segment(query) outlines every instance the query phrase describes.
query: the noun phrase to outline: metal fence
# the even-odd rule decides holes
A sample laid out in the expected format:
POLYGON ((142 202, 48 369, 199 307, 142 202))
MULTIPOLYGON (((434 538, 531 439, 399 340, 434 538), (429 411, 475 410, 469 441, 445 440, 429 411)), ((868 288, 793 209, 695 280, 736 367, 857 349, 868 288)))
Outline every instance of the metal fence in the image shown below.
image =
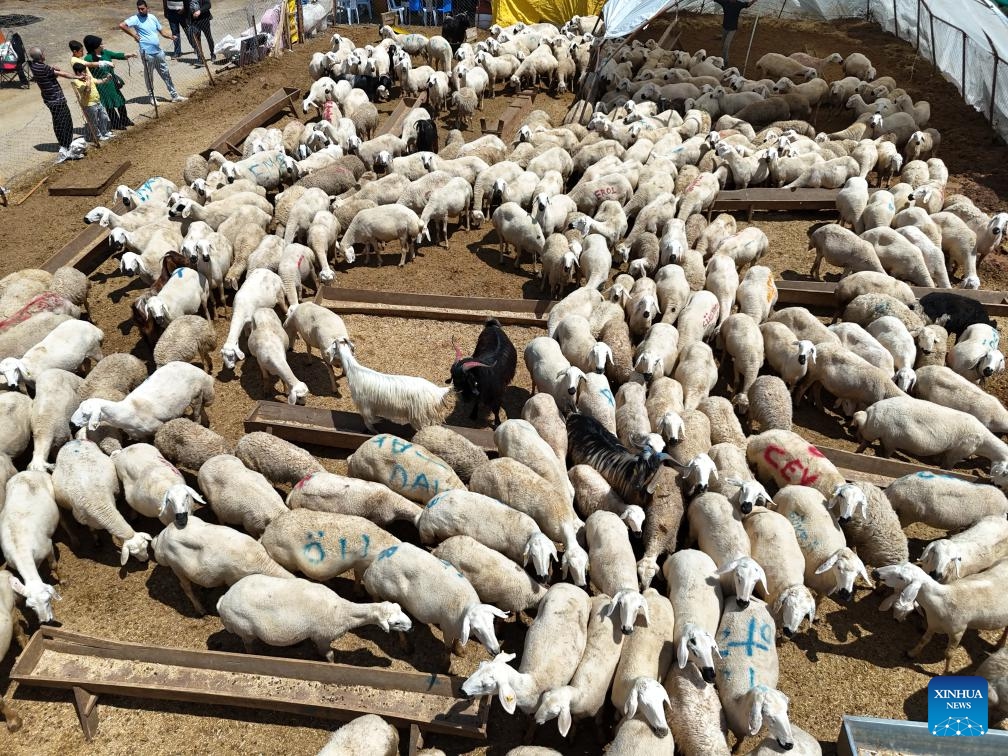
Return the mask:
MULTIPOLYGON (((2 87, 0 98, 0 182, 16 183, 21 176, 54 163, 59 147, 53 133, 49 111, 43 104, 36 85, 32 84, 29 91, 23 91, 13 82, 2 87)), ((227 1, 214 1, 211 31, 216 47, 229 36, 235 38, 246 36, 252 28, 261 30, 263 17, 273 8, 279 6, 279 0, 227 1)), ((115 71, 126 81, 122 89, 130 119, 138 125, 155 118, 155 110, 145 85, 143 66, 138 59, 115 62, 115 71)), ((7 33, 20 32, 27 48, 37 44, 46 50, 47 62, 63 69, 69 69, 67 42, 57 29, 50 28, 46 18, 36 23, 19 28, 6 28, 7 33)), ((169 73, 177 91, 184 95, 208 84, 208 71, 196 54, 185 33, 181 37, 182 56, 169 62, 169 73)), ((125 52, 136 52, 136 43, 118 31, 100 31, 107 49, 125 52)), ((73 117, 75 134, 87 138, 84 117, 68 82, 61 82, 73 117)), ((151 77, 160 113, 170 105, 166 86, 155 71, 151 77)), ((160 3, 155 3, 152 10, 169 32, 169 25, 160 12, 160 3)), ((109 19, 95 20, 96 28, 109 29, 109 19)), ((172 41, 162 39, 162 50, 172 52, 172 41)), ((210 76, 220 68, 220 64, 209 63, 210 76)), ((212 56, 204 37, 202 43, 206 57, 212 56)), ((80 40, 86 32, 82 31, 72 35, 80 40)), ((83 27, 89 19, 81 21, 83 27)))

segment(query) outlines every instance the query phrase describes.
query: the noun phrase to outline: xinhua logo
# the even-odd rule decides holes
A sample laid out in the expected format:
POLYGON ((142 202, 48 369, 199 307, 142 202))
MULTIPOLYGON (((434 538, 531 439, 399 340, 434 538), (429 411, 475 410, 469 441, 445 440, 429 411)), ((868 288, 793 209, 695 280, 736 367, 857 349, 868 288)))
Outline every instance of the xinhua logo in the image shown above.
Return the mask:
POLYGON ((928 729, 933 736, 982 736, 988 731, 988 684, 985 678, 974 676, 941 676, 931 679, 928 686, 928 729))

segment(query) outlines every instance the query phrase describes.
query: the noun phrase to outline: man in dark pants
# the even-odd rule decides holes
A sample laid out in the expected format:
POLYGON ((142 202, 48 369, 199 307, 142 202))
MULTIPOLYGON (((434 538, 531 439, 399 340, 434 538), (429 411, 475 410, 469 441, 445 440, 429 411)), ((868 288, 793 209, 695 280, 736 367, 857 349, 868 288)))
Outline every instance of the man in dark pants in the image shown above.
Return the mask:
POLYGON ((73 121, 63 92, 58 82, 58 78, 79 79, 84 77, 66 72, 46 64, 44 52, 38 47, 33 47, 28 51, 29 65, 33 78, 39 87, 44 103, 50 111, 55 135, 60 145, 58 163, 72 157, 69 147, 73 139, 73 121))
POLYGON ((724 62, 725 69, 729 66, 729 52, 732 40, 738 28, 738 22, 741 11, 753 4, 754 0, 715 0, 723 9, 723 40, 721 56, 724 62))

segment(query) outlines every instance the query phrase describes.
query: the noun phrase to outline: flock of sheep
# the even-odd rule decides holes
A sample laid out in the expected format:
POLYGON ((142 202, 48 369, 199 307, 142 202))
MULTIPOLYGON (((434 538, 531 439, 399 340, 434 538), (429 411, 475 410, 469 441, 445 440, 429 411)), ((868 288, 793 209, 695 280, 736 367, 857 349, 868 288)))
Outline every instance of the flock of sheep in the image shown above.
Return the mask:
MULTIPOLYGON (((490 653, 462 686, 568 733, 576 720, 594 718, 611 754, 728 754, 728 739, 768 733, 753 753, 821 753, 817 741, 789 720, 789 697, 778 688, 777 627, 788 640, 814 619, 822 596, 850 601, 857 581, 896 589, 882 605, 900 620, 919 610, 927 629, 913 656, 936 634, 947 634, 946 672, 965 630, 1007 628, 1008 515, 1008 410, 981 385, 1005 366, 996 326, 979 303, 946 290, 917 299, 908 285, 979 287, 979 262, 1003 243, 1008 215, 987 216, 962 195, 944 194, 948 171, 934 152, 941 137, 926 128, 928 103, 915 103, 862 57, 763 56, 757 65, 769 78, 749 81, 713 58, 636 43, 619 48, 590 37, 595 18, 575 18, 561 30, 549 24, 494 29, 491 39, 471 46, 382 28, 380 43, 360 49, 336 34, 330 52, 313 57, 305 113, 314 108, 321 120, 252 131, 240 159, 189 157, 182 185, 161 177, 116 192, 130 212, 96 208, 85 219, 109 227, 122 272, 150 286, 130 307, 156 368, 129 354, 102 355, 103 332, 85 319, 89 281, 76 270, 22 271, 0 280, 0 369, 10 390, 0 395, 1 549, 11 570, 0 582, 0 649, 10 644, 16 593, 40 622, 53 621, 58 578, 51 540, 63 509, 92 531, 108 530, 121 556, 169 566, 197 613, 206 613, 198 589, 229 586, 216 607, 223 626, 246 643, 285 647, 308 639, 331 661, 333 641, 362 624, 405 633, 415 621, 436 626, 455 652, 473 637, 490 653), (519 347, 536 390, 518 417, 500 421, 501 396, 515 374, 518 351, 495 319, 488 320, 470 356, 458 350, 448 386, 368 369, 341 317, 301 297, 305 286, 334 281, 337 269, 398 241, 402 266, 425 241, 444 239, 454 218, 467 227, 491 222, 504 257, 527 258, 559 301, 549 314, 547 334, 519 347), (268 385, 280 378, 289 403, 304 402, 309 392, 286 359, 299 338, 326 365, 334 392, 343 378, 369 430, 380 418, 414 426, 410 441, 380 432, 349 457, 347 476, 331 474, 305 450, 264 433, 247 434, 233 446, 204 425, 214 394, 215 318, 229 311, 231 327, 219 351, 225 371, 254 360, 268 385), (761 229, 703 215, 722 188, 760 183, 839 187, 839 222, 810 231, 811 274, 823 261, 844 271, 837 288, 839 320, 829 327, 801 306, 778 309, 773 271, 758 264, 770 245, 761 229), (824 388, 861 442, 949 466, 977 456, 989 460, 993 486, 921 471, 885 488, 845 477, 792 427, 792 407, 809 393, 820 406, 824 388), (433 115, 452 105, 463 122, 502 82, 573 86, 596 78, 604 94, 572 108, 563 125, 534 110, 511 143, 451 131, 441 145, 433 115), (442 424, 465 401, 494 414, 496 459, 442 424), (411 110, 398 133, 379 135, 373 99, 426 89, 429 105, 411 110), (805 119, 830 102, 863 112, 842 132, 819 135, 805 119), (500 647, 493 623, 513 613, 529 624, 520 660, 500 647), (948 532, 912 563, 903 528, 917 521, 948 532), (376 604, 345 600, 323 583, 350 570, 376 604), (162 529, 155 535, 133 530, 118 500, 162 529), (411 544, 384 529, 405 520, 418 534, 411 544), (820 73, 835 62, 849 75, 829 86, 820 73), (592 46, 600 46, 602 66, 588 70, 592 46), (618 717, 614 736, 605 727, 611 704, 618 717), (711 393, 724 373, 729 395, 711 393), (219 525, 192 514, 207 506, 219 525)), ((339 729, 325 753, 397 753, 396 729, 370 715, 339 729)), ((1008 657, 1002 650, 981 665, 995 707, 1008 695, 1008 657)), ((556 752, 520 746, 512 754, 556 752)), ((6 701, 8 726, 19 719, 6 701)))

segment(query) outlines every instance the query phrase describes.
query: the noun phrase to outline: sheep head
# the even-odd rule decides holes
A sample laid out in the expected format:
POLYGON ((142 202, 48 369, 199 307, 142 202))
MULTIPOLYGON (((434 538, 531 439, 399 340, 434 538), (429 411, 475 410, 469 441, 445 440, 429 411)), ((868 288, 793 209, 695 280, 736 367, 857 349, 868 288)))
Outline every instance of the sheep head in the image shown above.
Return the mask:
POLYGON ((836 593, 841 601, 845 603, 851 599, 855 582, 858 575, 862 576, 868 585, 873 586, 863 563, 857 555, 847 547, 843 547, 835 552, 822 563, 815 571, 816 575, 832 571, 835 582, 834 587, 829 591, 829 595, 836 593))
POLYGON ((100 205, 88 212, 84 217, 84 222, 87 224, 97 223, 104 228, 108 228, 110 224, 110 219, 112 211, 100 205))
POLYGON ((844 483, 837 486, 827 504, 827 508, 831 510, 838 510, 837 519, 840 524, 845 524, 852 521, 860 508, 860 520, 866 520, 868 515, 868 500, 863 491, 853 483, 844 483))
POLYGON ((135 532, 131 538, 124 540, 121 547, 120 562, 121 566, 125 566, 130 555, 136 557, 138 561, 145 562, 149 560, 148 547, 152 539, 149 534, 142 532, 135 532))
POLYGON ((309 393, 308 387, 304 382, 298 381, 292 386, 287 398, 289 406, 290 405, 304 404, 309 393))
POLYGON ((727 478, 725 482, 740 488, 738 499, 741 514, 746 515, 752 512, 754 506, 761 504, 765 506, 772 502, 771 498, 765 488, 759 481, 753 480, 742 480, 735 478, 727 478))
POLYGON ((22 360, 18 358, 8 357, 0 361, 0 374, 2 374, 7 382, 8 388, 13 389, 17 389, 22 381, 27 375, 27 370, 22 360))
POLYGON ((753 701, 750 713, 749 726, 751 735, 756 735, 762 728, 764 718, 766 719, 769 732, 777 741, 781 748, 788 751, 794 747, 794 742, 792 730, 788 715, 789 698, 778 690, 762 685, 757 685, 750 689, 753 701))
POLYGON ((757 583, 762 583, 764 592, 767 592, 766 576, 762 567, 749 556, 741 556, 723 565, 717 572, 718 577, 733 573, 733 581, 736 593, 736 604, 741 608, 748 607, 757 583))
POLYGON ((29 580, 30 588, 24 584, 16 577, 10 574, 9 579, 11 588, 26 599, 26 604, 37 616, 40 624, 52 624, 54 620, 52 605, 52 600, 61 600, 61 596, 53 586, 37 581, 29 580))
POLYGON ((164 494, 158 516, 163 517, 170 512, 177 528, 184 528, 187 524, 189 515, 195 507, 191 503, 195 501, 205 505, 205 501, 198 491, 184 484, 174 484, 164 494))
POLYGON ((541 725, 552 719, 557 719, 558 729, 562 737, 566 737, 572 725, 571 703, 575 689, 567 685, 562 687, 547 691, 543 695, 538 709, 535 714, 535 720, 537 724, 541 725))
POLYGON ((619 590, 603 611, 605 616, 611 616, 618 611, 621 631, 625 635, 632 634, 639 618, 643 619, 643 626, 650 626, 649 609, 646 600, 640 592, 633 590, 619 590))
POLYGON ((787 638, 792 638, 806 616, 807 616, 811 625, 815 618, 816 606, 814 597, 810 590, 804 585, 794 585, 787 588, 779 594, 773 606, 773 613, 781 615, 781 627, 783 635, 787 638))
POLYGON ((531 561, 535 572, 538 577, 543 578, 548 577, 550 561, 559 559, 554 542, 539 531, 531 535, 523 550, 523 566, 531 561))
POLYGON ((684 626, 677 651, 677 661, 679 669, 684 669, 688 661, 693 661, 699 670, 704 681, 710 684, 715 682, 714 658, 720 657, 720 652, 715 639, 708 631, 688 621, 684 626))
POLYGON ((412 621, 402 610, 399 604, 394 602, 381 602, 375 605, 376 621, 374 622, 386 632, 394 631, 401 632, 406 632, 412 630, 412 621))
POLYGON ((493 623, 495 618, 507 618, 508 613, 496 607, 486 604, 478 604, 469 608, 463 617, 460 638, 460 642, 463 646, 468 641, 470 634, 474 637, 486 648, 488 652, 495 655, 500 653, 500 646, 496 637, 493 623))
POLYGON ((575 585, 583 587, 587 585, 587 574, 589 562, 589 558, 587 552, 575 541, 570 541, 565 551, 561 561, 562 573, 564 577, 570 576, 572 581, 575 585))
POLYGON ((232 369, 236 366, 237 362, 245 359, 245 355, 240 349, 237 344, 225 344, 221 350, 222 359, 224 364, 228 369, 232 369))
POLYGON ((639 677, 635 679, 624 706, 624 714, 627 719, 634 718, 639 707, 644 718, 657 736, 664 737, 668 735, 669 731, 665 714, 665 705, 671 707, 668 693, 665 689, 657 680, 646 677, 639 677))
POLYGON ((961 548, 959 544, 948 539, 941 539, 932 542, 925 548, 918 563, 929 574, 932 579, 943 582, 948 582, 953 572, 956 578, 960 577, 960 570, 962 559, 961 548))
POLYGON ((86 427, 88 431, 96 431, 99 425, 104 404, 104 400, 98 399, 88 399, 80 403, 80 404, 71 417, 70 421, 73 426, 80 428, 86 427))

